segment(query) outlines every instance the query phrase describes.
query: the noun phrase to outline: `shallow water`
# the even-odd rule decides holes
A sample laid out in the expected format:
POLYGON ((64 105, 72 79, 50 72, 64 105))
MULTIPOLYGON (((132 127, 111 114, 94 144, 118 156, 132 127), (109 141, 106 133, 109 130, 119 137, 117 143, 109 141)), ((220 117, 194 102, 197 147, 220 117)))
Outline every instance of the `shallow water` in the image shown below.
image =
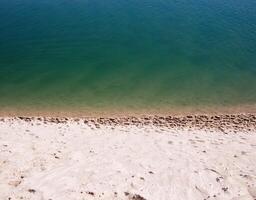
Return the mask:
POLYGON ((171 108, 221 106, 239 106, 256 104, 256 1, 252 0, 242 1, 234 0, 226 1, 192 0, 188 1, 182 0, 139 0, 73 0, 24 0, 1 0, 0 8, 0 109, 16 109, 39 108, 43 110, 70 111, 92 109, 132 109, 136 110, 147 109, 171 108))

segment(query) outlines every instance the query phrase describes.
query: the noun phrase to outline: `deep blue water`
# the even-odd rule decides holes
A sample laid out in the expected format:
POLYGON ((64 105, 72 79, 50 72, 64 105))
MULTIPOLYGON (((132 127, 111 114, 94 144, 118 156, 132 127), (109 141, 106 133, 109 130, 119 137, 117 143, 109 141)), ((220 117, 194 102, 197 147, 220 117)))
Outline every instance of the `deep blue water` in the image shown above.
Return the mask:
POLYGON ((256 104, 256 0, 250 0, 185 0, 72 0, 0 0, 0 109, 18 109, 36 108, 62 111, 66 109, 82 110, 87 108, 100 109, 111 108, 145 109, 164 108, 207 106, 233 106, 252 105, 256 104))

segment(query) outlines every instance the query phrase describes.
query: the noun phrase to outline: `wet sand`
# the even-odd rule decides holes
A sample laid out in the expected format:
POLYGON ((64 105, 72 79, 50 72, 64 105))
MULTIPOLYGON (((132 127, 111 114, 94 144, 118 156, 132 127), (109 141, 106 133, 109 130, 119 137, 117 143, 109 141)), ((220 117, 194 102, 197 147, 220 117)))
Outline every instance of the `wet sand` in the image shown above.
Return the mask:
POLYGON ((252 114, 237 114, 235 115, 206 115, 168 116, 121 117, 113 118, 67 118, 45 117, 8 117, 0 118, 0 199, 66 200, 97 199, 151 200, 159 199, 196 200, 200 199, 237 200, 255 200, 256 193, 256 116, 252 114))
POLYGON ((31 106, 33 105, 22 107, 1 107, 0 113, 0 117, 6 117, 29 116, 27 117, 35 116, 65 118, 85 118, 85 116, 91 118, 115 118, 136 117, 138 118, 150 116, 167 116, 169 115, 178 117, 182 117, 190 115, 205 115, 209 116, 224 115, 237 115, 242 114, 247 115, 249 114, 256 115, 256 104, 244 104, 240 105, 233 105, 235 106, 228 105, 224 106, 210 105, 205 106, 201 105, 187 106, 172 106, 148 107, 150 106, 144 107, 122 107, 124 106, 119 107, 117 106, 113 107, 109 106, 105 107, 78 107, 73 105, 65 107, 49 107, 31 106))

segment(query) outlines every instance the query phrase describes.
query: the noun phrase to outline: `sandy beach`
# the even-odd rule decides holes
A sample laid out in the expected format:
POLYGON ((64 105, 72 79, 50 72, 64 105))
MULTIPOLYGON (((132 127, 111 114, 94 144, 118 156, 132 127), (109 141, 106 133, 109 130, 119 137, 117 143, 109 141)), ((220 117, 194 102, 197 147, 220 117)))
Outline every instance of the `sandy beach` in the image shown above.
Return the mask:
POLYGON ((76 0, 0 0, 0 200, 256 200, 256 0, 233 1, 167 0, 76 0))
POLYGON ((13 200, 21 199, 28 200, 81 200, 85 199, 156 200, 202 200, 206 199, 229 200, 256 200, 256 115, 228 115, 226 116, 214 116, 158 117, 154 116, 141 118, 121 118, 117 119, 111 118, 84 119, 80 118, 40 118, 18 117, 1 118, 0 123, 0 199, 13 200))

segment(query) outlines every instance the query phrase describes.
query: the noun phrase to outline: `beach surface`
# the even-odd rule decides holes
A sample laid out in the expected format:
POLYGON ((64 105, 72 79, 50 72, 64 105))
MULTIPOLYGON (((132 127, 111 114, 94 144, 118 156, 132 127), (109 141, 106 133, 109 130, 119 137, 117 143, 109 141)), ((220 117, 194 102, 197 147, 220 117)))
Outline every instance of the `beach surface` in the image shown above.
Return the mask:
POLYGON ((84 118, 8 117, 0 118, 0 199, 13 200, 21 199, 26 200, 87 200, 91 199, 150 200, 202 200, 206 199, 223 200, 256 200, 256 115, 239 115, 203 116, 170 117, 158 117, 154 116, 139 118, 106 118, 88 119, 84 118))

